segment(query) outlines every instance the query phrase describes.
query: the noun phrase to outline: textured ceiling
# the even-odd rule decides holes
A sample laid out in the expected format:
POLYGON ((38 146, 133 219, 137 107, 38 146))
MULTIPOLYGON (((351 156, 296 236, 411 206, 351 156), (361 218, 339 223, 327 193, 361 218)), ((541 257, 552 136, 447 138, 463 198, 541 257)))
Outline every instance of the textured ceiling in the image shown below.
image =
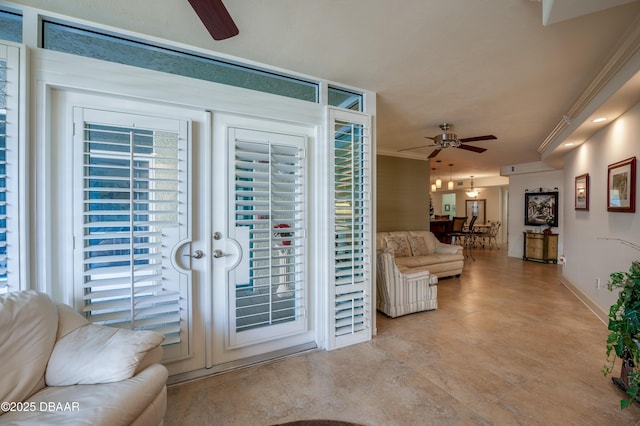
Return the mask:
POLYGON ((625 32, 640 15, 640 2, 636 1, 582 16, 542 26, 542 2, 527 0, 332 0, 311 1, 289 0, 226 0, 225 4, 240 30, 239 36, 223 41, 213 41, 186 0, 16 0, 21 3, 112 26, 164 38, 377 92, 377 153, 424 158, 431 152, 430 148, 399 153, 399 149, 430 144, 424 137, 439 133, 438 124, 444 121, 455 123, 454 131, 462 138, 488 134, 496 135, 498 140, 472 143, 489 150, 481 154, 452 148, 443 150, 437 158, 443 161, 443 174, 449 176, 447 164, 453 163, 454 179, 459 180, 473 175, 479 178, 498 175, 501 166, 538 161, 542 158, 537 149, 601 69, 625 32))

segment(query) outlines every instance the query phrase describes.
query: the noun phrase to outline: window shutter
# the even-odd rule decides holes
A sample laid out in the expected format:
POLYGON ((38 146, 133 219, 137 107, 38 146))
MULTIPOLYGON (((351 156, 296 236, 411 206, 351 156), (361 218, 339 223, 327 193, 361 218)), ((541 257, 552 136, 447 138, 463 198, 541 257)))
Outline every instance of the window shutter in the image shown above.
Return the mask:
POLYGON ((349 112, 331 109, 333 180, 332 194, 333 226, 332 224, 333 250, 332 316, 330 347, 335 348, 367 340, 371 338, 371 285, 372 281, 371 182, 371 160, 370 121, 368 116, 349 112))
MULTIPOLYGON (((90 322, 122 328, 153 330, 165 335, 164 346, 184 343, 186 320, 181 316, 190 310, 182 304, 189 298, 184 292, 183 278, 170 264, 170 249, 182 238, 180 230, 185 227, 182 206, 186 204, 183 172, 186 164, 184 139, 178 130, 149 127, 150 119, 145 117, 140 125, 111 124, 108 118, 124 116, 130 124, 137 117, 115 113, 102 113, 107 119, 99 121, 102 112, 91 110, 82 110, 83 117, 75 121, 82 126, 82 225, 76 240, 76 248, 81 251, 81 273, 84 306, 83 311, 90 322)), ((178 120, 163 120, 170 123, 178 120)))
POLYGON ((20 176, 19 135, 20 81, 20 50, 16 47, 0 44, 0 294, 26 288, 22 278, 21 269, 25 267, 20 262, 21 255, 20 246, 21 231, 19 186, 20 176))
POLYGON ((300 143, 284 144, 256 140, 251 131, 234 129, 233 178, 235 188, 232 202, 235 219, 235 238, 241 240, 244 233, 248 241, 243 242, 248 256, 248 272, 245 277, 235 274, 235 313, 230 320, 235 332, 232 337, 232 345, 246 344, 263 338, 262 327, 271 327, 270 333, 290 334, 306 329, 305 310, 306 299, 305 258, 305 198, 304 194, 305 150, 300 143))

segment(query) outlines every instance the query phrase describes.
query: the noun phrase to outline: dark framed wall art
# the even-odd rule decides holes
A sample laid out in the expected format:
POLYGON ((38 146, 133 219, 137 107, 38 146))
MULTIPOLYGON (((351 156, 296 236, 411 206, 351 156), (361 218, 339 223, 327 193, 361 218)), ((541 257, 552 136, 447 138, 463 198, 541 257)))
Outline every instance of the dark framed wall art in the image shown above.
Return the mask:
POLYGON ((548 225, 554 227, 558 227, 558 192, 538 192, 534 193, 525 193, 525 226, 533 226, 548 225))
POLYGON ((576 177, 575 180, 575 210, 580 210, 589 211, 589 174, 587 173, 576 177))
POLYGON ((636 157, 632 157, 608 166, 607 193, 607 210, 611 212, 626 212, 635 213, 636 176, 636 157))

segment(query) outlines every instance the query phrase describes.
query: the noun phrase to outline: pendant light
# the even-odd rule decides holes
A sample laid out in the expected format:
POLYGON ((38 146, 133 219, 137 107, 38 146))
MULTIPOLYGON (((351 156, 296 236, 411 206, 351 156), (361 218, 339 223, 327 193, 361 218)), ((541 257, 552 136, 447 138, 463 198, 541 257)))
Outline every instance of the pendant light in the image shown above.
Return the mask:
POLYGON ((438 163, 438 176, 435 182, 436 188, 438 189, 442 188, 442 180, 440 179, 439 172, 441 160, 437 160, 436 162, 438 163))
MULTIPOLYGON (((431 183, 431 192, 436 192, 437 190, 436 184, 435 183, 431 183)), ((437 169, 433 168, 430 170, 434 171, 437 169)))
POLYGON ((477 197, 478 193, 478 191, 474 189, 473 178, 473 176, 471 176, 471 185, 470 189, 466 191, 466 195, 471 198, 473 198, 477 197))
POLYGON ((452 179, 452 170, 453 164, 449 164, 450 170, 450 179, 448 183, 448 190, 453 190, 454 188, 454 183, 452 179))

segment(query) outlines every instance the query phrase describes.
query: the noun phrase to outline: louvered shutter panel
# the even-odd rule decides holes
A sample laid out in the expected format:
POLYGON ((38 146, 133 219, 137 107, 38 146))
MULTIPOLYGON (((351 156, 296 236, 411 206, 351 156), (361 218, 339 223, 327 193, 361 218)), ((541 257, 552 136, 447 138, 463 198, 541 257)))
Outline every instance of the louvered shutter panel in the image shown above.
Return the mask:
POLYGON ((19 92, 20 64, 19 60, 20 50, 16 47, 0 44, 0 293, 19 290, 24 287, 21 281, 20 266, 19 203, 19 156, 18 152, 19 146, 19 92))
POLYGON ((370 128, 368 116, 350 113, 332 109, 330 114, 332 126, 332 147, 333 177, 332 198, 333 222, 332 226, 333 246, 332 323, 330 345, 332 349, 370 339, 372 307, 371 294, 372 270, 371 191, 371 175, 370 128))
MULTIPOLYGON (((82 120, 78 119, 82 127, 82 226, 76 239, 76 248, 79 240, 82 260, 81 271, 85 315, 90 322, 122 328, 153 330, 165 335, 164 346, 184 344, 186 322, 182 315, 190 310, 184 304, 188 298, 185 290, 184 276, 173 269, 169 258, 171 248, 184 236, 185 218, 181 208, 187 203, 183 174, 186 164, 184 139, 178 130, 138 126, 125 126, 109 123, 108 118, 126 116, 122 114, 82 110, 82 120), (105 114, 107 119, 98 121, 105 114)), ((133 115, 129 122, 138 118, 133 115)))
POLYGON ((246 234, 244 246, 248 262, 248 273, 246 277, 235 275, 235 300, 231 323, 235 332, 232 337, 232 344, 244 344, 263 339, 265 334, 259 330, 270 326, 270 333, 284 335, 305 329, 306 282, 305 277, 305 200, 304 191, 305 153, 304 146, 294 142, 290 145, 264 141, 258 141, 251 137, 252 132, 235 129, 231 140, 235 141, 232 161, 234 188, 232 201, 235 227, 234 232, 236 238, 241 241, 246 234))

